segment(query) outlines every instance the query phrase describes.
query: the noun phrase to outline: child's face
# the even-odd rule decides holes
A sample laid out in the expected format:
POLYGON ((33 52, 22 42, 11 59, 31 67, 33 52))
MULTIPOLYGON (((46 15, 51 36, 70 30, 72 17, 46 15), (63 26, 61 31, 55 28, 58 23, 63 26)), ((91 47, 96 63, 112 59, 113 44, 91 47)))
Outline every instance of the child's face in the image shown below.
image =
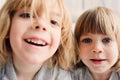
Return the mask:
POLYGON ((110 35, 95 34, 89 33, 88 34, 82 35, 80 38, 79 51, 80 57, 84 64, 89 68, 91 72, 96 73, 103 73, 109 71, 112 66, 117 62, 119 53, 118 51, 118 47, 117 42, 115 36, 115 35, 110 36, 110 35))
POLYGON ((49 10, 49 15, 50 19, 49 21, 47 17, 44 13, 37 19, 33 17, 33 19, 30 18, 30 10, 24 8, 16 12, 13 18, 12 19, 10 34, 10 43, 13 50, 13 58, 15 62, 19 61, 31 64, 38 64, 42 63, 53 55, 56 51, 59 45, 61 36, 61 20, 60 11, 58 5, 55 6, 51 5, 53 6, 49 6, 50 12, 49 10), (32 20, 34 21, 31 21, 32 20))

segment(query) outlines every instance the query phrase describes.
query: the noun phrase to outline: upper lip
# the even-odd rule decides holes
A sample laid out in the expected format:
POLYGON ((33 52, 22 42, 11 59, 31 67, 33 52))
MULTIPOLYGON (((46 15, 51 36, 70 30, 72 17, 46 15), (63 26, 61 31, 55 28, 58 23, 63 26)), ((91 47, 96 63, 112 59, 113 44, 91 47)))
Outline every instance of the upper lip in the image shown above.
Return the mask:
POLYGON ((104 61, 108 59, 89 59, 91 60, 100 61, 104 61))
POLYGON ((32 36, 33 37, 28 37, 23 40, 32 40, 36 42, 42 42, 48 44, 50 43, 44 38, 40 37, 32 36))

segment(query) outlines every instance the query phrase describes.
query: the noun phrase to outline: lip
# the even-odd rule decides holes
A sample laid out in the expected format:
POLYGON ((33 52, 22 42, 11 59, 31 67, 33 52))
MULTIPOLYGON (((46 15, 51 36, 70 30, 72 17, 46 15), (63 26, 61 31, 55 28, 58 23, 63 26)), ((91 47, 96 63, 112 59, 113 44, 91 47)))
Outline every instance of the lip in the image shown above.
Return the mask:
MULTIPOLYGON (((47 40, 44 38, 37 37, 33 36, 35 37, 28 37, 24 39, 25 42, 30 44, 30 43, 26 41, 28 40, 32 40, 39 43, 40 42, 42 42, 46 44, 47 46, 49 44, 47 40)), ((37 44, 36 46, 38 46, 37 44)), ((31 43, 31 45, 32 45, 32 44, 31 43)), ((35 46, 35 45, 34 44, 34 46, 35 46)))
POLYGON ((97 64, 101 64, 107 60, 108 59, 91 59, 89 60, 93 62, 91 63, 97 64))

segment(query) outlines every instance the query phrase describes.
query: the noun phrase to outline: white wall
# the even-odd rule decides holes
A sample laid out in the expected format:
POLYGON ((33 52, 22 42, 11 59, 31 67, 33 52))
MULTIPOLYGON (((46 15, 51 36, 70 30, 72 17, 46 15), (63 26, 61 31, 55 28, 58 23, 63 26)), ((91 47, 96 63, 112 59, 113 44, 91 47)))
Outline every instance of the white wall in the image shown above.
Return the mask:
POLYGON ((92 8, 98 6, 104 6, 109 8, 116 12, 116 13, 120 15, 120 0, 64 0, 64 1, 68 8, 72 16, 73 22, 74 23, 75 23, 79 15, 86 10, 90 8, 92 8))
POLYGON ((6 0, 0 0, 0 10, 1 8, 4 4, 6 0))
MULTIPOLYGON (((92 8, 98 6, 104 6, 109 8, 116 12, 120 15, 120 0, 64 0, 65 3, 68 9, 72 16, 73 26, 75 22, 76 24, 76 21, 80 14, 86 10, 90 8, 92 8)), ((1 8, 6 0, 0 0, 0 8, 1 8)))

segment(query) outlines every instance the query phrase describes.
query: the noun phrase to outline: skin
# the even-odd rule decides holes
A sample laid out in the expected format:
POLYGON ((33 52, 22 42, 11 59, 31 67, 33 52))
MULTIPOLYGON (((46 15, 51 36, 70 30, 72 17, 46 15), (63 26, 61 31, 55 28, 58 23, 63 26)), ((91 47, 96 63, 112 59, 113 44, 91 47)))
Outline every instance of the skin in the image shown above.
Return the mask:
POLYGON ((80 46, 79 47, 80 57, 83 62, 89 69, 92 74, 94 80, 105 80, 109 79, 111 72, 111 67, 117 62, 118 58, 118 53, 119 55, 118 48, 118 47, 115 35, 106 35, 98 34, 86 33, 88 34, 83 34, 80 38, 80 44, 79 44, 80 46))
POLYGON ((13 60, 16 72, 16 73, 18 80, 32 80, 35 75, 40 68, 43 63, 49 58, 54 55, 54 54, 58 47, 60 43, 61 33, 61 21, 60 10, 58 6, 58 4, 53 5, 55 6, 51 5, 49 7, 50 11, 49 12, 50 20, 48 20, 47 16, 43 13, 38 19, 34 18, 33 21, 31 21, 30 16, 30 10, 26 8, 20 9, 22 10, 17 11, 12 19, 10 32, 9 39, 10 37, 10 42, 13 52, 13 60), (43 45, 41 46, 35 45, 36 43, 39 44, 43 45))

